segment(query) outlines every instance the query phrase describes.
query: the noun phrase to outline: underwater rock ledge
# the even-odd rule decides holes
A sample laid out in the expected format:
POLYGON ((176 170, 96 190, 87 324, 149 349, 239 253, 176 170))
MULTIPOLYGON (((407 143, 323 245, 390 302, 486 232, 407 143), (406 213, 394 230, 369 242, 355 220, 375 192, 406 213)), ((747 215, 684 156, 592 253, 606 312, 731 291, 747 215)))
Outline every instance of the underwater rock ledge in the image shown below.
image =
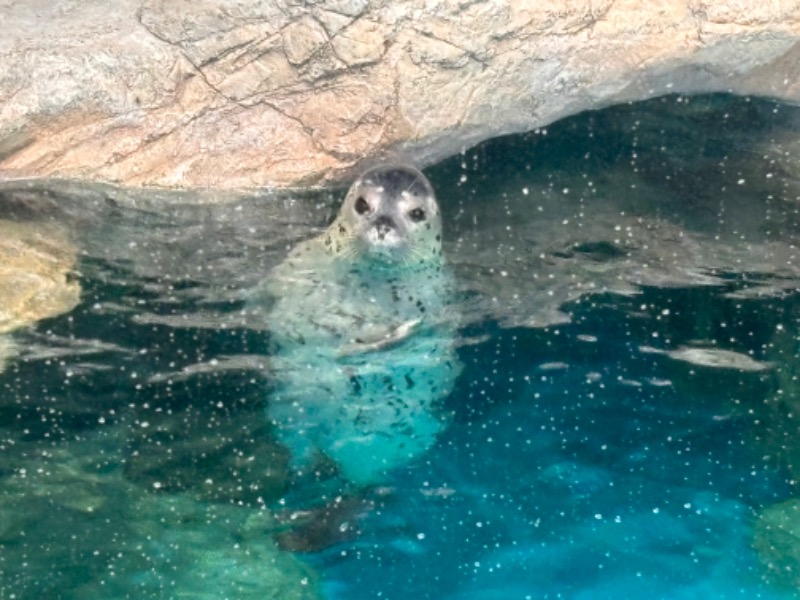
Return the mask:
POLYGON ((552 0, 533 4, 519 0, 461 3, 420 0, 330 0, 303 3, 285 0, 232 4, 222 0, 89 0, 75 4, 36 1, 0 4, 4 33, 0 41, 0 179, 59 176, 138 186, 234 188, 323 185, 350 176, 360 162, 391 158, 427 165, 493 136, 537 128, 581 111, 665 94, 719 91, 763 95, 791 102, 800 101, 800 5, 791 1, 718 3, 702 0, 667 0, 655 3, 603 0, 552 0))

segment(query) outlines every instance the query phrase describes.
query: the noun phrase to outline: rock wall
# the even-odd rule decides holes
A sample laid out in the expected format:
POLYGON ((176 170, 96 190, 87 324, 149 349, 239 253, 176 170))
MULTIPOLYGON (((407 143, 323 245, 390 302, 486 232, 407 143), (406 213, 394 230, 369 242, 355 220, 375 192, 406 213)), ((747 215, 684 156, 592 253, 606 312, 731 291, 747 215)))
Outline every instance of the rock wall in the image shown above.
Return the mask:
POLYGON ((675 92, 726 91, 766 95, 794 102, 800 99, 800 6, 796 0, 661 0, 646 3, 633 0, 266 0, 247 2, 216 0, 29 0, 24 3, 0 0, 0 178, 55 176, 100 180, 136 186, 239 188, 325 184, 350 175, 354 166, 389 158, 425 166, 489 137, 540 127, 579 111, 675 92))

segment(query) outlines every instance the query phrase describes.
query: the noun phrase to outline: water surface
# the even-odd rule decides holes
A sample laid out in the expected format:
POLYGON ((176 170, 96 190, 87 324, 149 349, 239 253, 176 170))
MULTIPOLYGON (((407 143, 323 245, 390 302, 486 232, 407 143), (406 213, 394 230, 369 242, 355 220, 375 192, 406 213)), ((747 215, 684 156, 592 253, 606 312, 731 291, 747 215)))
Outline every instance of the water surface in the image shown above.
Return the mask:
POLYGON ((358 535, 329 536, 316 552, 298 555, 275 550, 272 538, 284 526, 275 519, 292 496, 286 455, 264 417, 270 389, 268 343, 263 318, 248 311, 248 295, 296 242, 317 232, 334 216, 342 191, 216 197, 208 192, 177 194, 136 192, 64 182, 3 184, 0 218, 13 223, 59 225, 68 235, 76 258, 66 284, 81 286, 80 304, 65 313, 3 335, 5 370, 0 376, 0 598, 451 598, 796 598, 798 557, 770 538, 764 515, 782 515, 797 494, 800 296, 799 111, 765 101, 712 95, 697 98, 672 97, 581 115, 537 132, 488 142, 428 170, 445 214, 445 251, 459 281, 459 355, 466 367, 447 403, 455 419, 428 455, 393 472, 383 489, 356 503, 345 521, 358 535))

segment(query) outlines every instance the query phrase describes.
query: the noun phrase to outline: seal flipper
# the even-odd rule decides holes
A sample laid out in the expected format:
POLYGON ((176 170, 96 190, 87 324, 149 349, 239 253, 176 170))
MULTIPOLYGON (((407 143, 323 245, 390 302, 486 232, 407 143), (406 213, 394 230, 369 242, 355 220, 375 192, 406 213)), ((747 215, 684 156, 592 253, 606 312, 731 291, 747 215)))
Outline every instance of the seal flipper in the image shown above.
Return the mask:
POLYGON ((278 521, 287 528, 275 534, 274 539, 282 550, 305 553, 318 552, 336 544, 354 539, 362 533, 361 523, 366 516, 382 504, 382 500, 368 490, 364 490, 359 494, 339 496, 327 504, 302 511, 290 511, 277 515, 278 521))
POLYGON ((423 319, 416 318, 405 322, 393 329, 387 331, 387 333, 381 337, 376 337, 375 339, 357 340, 355 342, 349 343, 340 348, 339 355, 341 357, 362 353, 384 350, 403 341, 415 333, 423 319))

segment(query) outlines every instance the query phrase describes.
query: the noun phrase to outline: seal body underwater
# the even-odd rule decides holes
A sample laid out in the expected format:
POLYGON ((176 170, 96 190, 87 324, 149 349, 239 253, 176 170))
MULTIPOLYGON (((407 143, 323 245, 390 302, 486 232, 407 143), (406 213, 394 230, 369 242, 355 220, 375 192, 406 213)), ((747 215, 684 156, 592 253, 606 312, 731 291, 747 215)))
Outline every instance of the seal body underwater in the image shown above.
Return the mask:
POLYGON ((310 474, 322 464, 333 463, 340 478, 359 487, 380 484, 388 470, 406 463, 428 450, 447 423, 447 416, 440 405, 452 389, 461 368, 455 349, 456 317, 451 307, 452 283, 441 252, 441 217, 431 184, 419 170, 404 166, 382 166, 367 171, 352 184, 337 217, 324 233, 299 244, 269 275, 265 289, 274 301, 268 313, 271 349, 271 371, 274 388, 266 409, 279 439, 290 450, 296 475, 310 474))

